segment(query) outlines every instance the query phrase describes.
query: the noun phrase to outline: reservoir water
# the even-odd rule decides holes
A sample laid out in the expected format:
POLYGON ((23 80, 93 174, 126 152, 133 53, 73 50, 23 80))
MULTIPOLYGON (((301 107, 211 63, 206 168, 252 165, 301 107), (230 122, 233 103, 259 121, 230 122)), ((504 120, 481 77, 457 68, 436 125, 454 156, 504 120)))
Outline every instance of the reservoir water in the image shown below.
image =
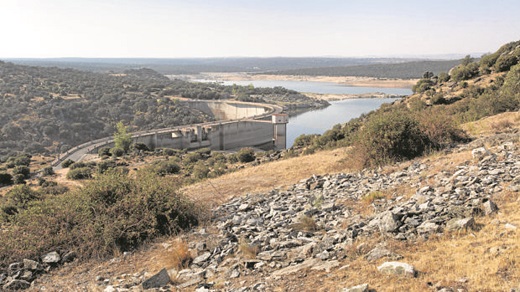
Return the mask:
MULTIPOLYGON (((390 103, 396 100, 395 98, 361 98, 357 99, 348 99, 340 101, 334 101, 326 108, 319 110, 304 112, 304 113, 289 117, 289 123, 287 126, 287 148, 293 145, 295 138, 303 134, 323 134, 326 130, 331 129, 334 125, 345 123, 352 119, 376 109, 385 103, 390 103)), ((391 88, 369 87, 361 87, 347 86, 330 82, 294 81, 264 80, 246 80, 242 81, 229 81, 219 82, 225 85, 239 85, 246 86, 251 84, 255 87, 274 87, 279 86, 302 92, 326 94, 352 94, 381 93, 397 95, 408 95, 412 94, 412 90, 408 88, 391 88)), ((195 80, 201 82, 215 82, 210 80, 195 80)))
MULTIPOLYGON (((377 93, 375 92, 397 95, 408 95, 412 93, 411 89, 407 88, 390 88, 368 87, 359 87, 343 85, 337 83, 327 82, 299 81, 263 80, 246 80, 242 81, 226 81, 220 82, 224 85, 231 85, 235 84, 237 85, 246 86, 251 84, 255 87, 274 87, 279 86, 300 92, 327 94, 354 94, 377 93)), ((207 82, 207 80, 196 80, 199 81, 203 81, 207 82)))
POLYGON ((367 113, 378 108, 385 103, 390 103, 396 100, 395 98, 362 98, 358 99, 348 99, 340 101, 334 101, 326 108, 318 110, 306 112, 289 118, 289 123, 287 126, 287 148, 291 147, 297 137, 303 134, 323 134, 326 130, 331 129, 334 125, 344 123, 354 118, 359 117, 362 113, 367 113))

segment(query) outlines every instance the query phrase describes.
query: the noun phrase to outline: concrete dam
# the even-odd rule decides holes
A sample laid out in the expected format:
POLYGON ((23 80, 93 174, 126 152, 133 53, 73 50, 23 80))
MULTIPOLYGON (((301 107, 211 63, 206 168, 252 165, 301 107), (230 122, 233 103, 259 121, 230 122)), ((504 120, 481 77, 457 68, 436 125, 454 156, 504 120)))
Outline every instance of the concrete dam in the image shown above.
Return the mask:
MULTIPOLYGON (((282 108, 275 105, 262 104, 246 102, 227 101, 183 100, 179 102, 187 103, 189 107, 213 116, 218 121, 199 124, 178 126, 171 128, 151 130, 131 133, 134 142, 146 144, 150 149, 161 148, 187 149, 192 150, 205 147, 215 150, 235 150, 245 147, 253 147, 265 150, 280 149, 286 149, 286 125, 288 121, 287 115, 282 113, 282 108)), ((97 153, 101 147, 114 147, 113 137, 107 137, 82 144, 75 147, 63 154, 51 164, 57 168, 61 162, 67 159, 79 161, 88 153, 97 153)))
POLYGON ((214 116, 219 121, 180 127, 141 134, 133 135, 134 141, 145 144, 152 148, 196 149, 206 147, 215 150, 232 150, 244 147, 254 147, 266 150, 275 149, 284 149, 286 144, 285 131, 287 120, 281 112, 281 108, 276 106, 242 102, 222 101, 185 101, 190 107, 214 116))

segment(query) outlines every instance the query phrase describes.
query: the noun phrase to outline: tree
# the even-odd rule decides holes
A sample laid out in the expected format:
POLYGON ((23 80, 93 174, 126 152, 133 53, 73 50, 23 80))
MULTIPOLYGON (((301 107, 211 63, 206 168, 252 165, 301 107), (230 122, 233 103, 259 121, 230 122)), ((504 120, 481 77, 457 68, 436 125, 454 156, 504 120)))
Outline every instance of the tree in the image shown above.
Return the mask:
POLYGON ((116 126, 116 131, 114 134, 114 138, 115 148, 119 148, 123 149, 125 153, 128 152, 132 143, 132 139, 131 134, 127 133, 127 129, 122 122, 118 122, 116 126))

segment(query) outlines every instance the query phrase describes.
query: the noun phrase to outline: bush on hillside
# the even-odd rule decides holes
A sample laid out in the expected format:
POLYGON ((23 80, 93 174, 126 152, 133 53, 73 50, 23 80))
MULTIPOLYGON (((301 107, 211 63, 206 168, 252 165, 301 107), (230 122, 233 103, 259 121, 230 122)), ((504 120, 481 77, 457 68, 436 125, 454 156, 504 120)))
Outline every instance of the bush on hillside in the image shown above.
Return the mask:
POLYGON ((14 175, 18 175, 18 174, 22 175, 26 178, 29 178, 30 176, 30 171, 29 167, 25 166, 15 166, 12 171, 13 176, 14 175))
POLYGON ((98 155, 101 157, 107 156, 111 156, 110 148, 108 147, 103 147, 98 150, 98 155))
POLYGON ((5 186, 13 184, 13 179, 12 175, 6 172, 0 172, 0 186, 5 186))
POLYGON ((88 179, 92 178, 92 169, 88 167, 79 167, 81 168, 70 169, 68 172, 66 177, 69 179, 74 180, 88 179))
POLYGON ((125 150, 122 148, 118 147, 114 147, 110 149, 110 153, 114 156, 116 157, 120 157, 124 155, 125 154, 125 150))
POLYGON ((67 168, 75 162, 76 161, 70 160, 72 159, 68 159, 64 161, 61 164, 62 168, 67 168))
POLYGON ((371 116, 359 133, 355 146, 357 152, 362 153, 364 166, 372 167, 413 158, 422 154, 428 146, 428 139, 426 135, 422 133, 419 122, 413 118, 409 112, 405 109, 401 108, 383 112, 379 112, 371 116))
POLYGON ((159 175, 162 176, 169 174, 174 174, 179 173, 181 168, 180 167, 177 163, 171 160, 166 160, 168 161, 161 161, 155 162, 153 168, 154 168, 154 172, 159 175))
POLYGON ((254 151, 252 148, 247 147, 240 149, 237 153, 237 157, 238 161, 243 162, 241 163, 246 163, 254 161, 256 158, 254 151))
POLYGON ((160 235, 170 235, 197 224, 199 212, 195 205, 185 197, 177 193, 178 183, 170 179, 164 179, 147 172, 139 173, 135 179, 116 172, 109 172, 88 183, 83 188, 57 196, 51 196, 41 201, 33 201, 26 210, 21 210, 12 225, 0 236, 0 261, 4 263, 19 261, 25 258, 37 258, 44 253, 57 248, 76 252, 79 259, 102 258, 111 257, 120 252, 131 250, 139 245, 160 235))

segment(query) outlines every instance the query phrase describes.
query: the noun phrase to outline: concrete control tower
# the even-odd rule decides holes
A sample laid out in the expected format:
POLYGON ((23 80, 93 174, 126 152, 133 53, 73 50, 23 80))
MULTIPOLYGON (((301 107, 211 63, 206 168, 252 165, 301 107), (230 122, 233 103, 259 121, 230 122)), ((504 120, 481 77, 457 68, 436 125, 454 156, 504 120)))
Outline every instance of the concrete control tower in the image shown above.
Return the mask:
POLYGON ((286 114, 273 114, 272 117, 272 121, 274 128, 274 146, 275 150, 287 149, 285 148, 287 147, 286 140, 286 125, 288 122, 288 115, 286 114))

